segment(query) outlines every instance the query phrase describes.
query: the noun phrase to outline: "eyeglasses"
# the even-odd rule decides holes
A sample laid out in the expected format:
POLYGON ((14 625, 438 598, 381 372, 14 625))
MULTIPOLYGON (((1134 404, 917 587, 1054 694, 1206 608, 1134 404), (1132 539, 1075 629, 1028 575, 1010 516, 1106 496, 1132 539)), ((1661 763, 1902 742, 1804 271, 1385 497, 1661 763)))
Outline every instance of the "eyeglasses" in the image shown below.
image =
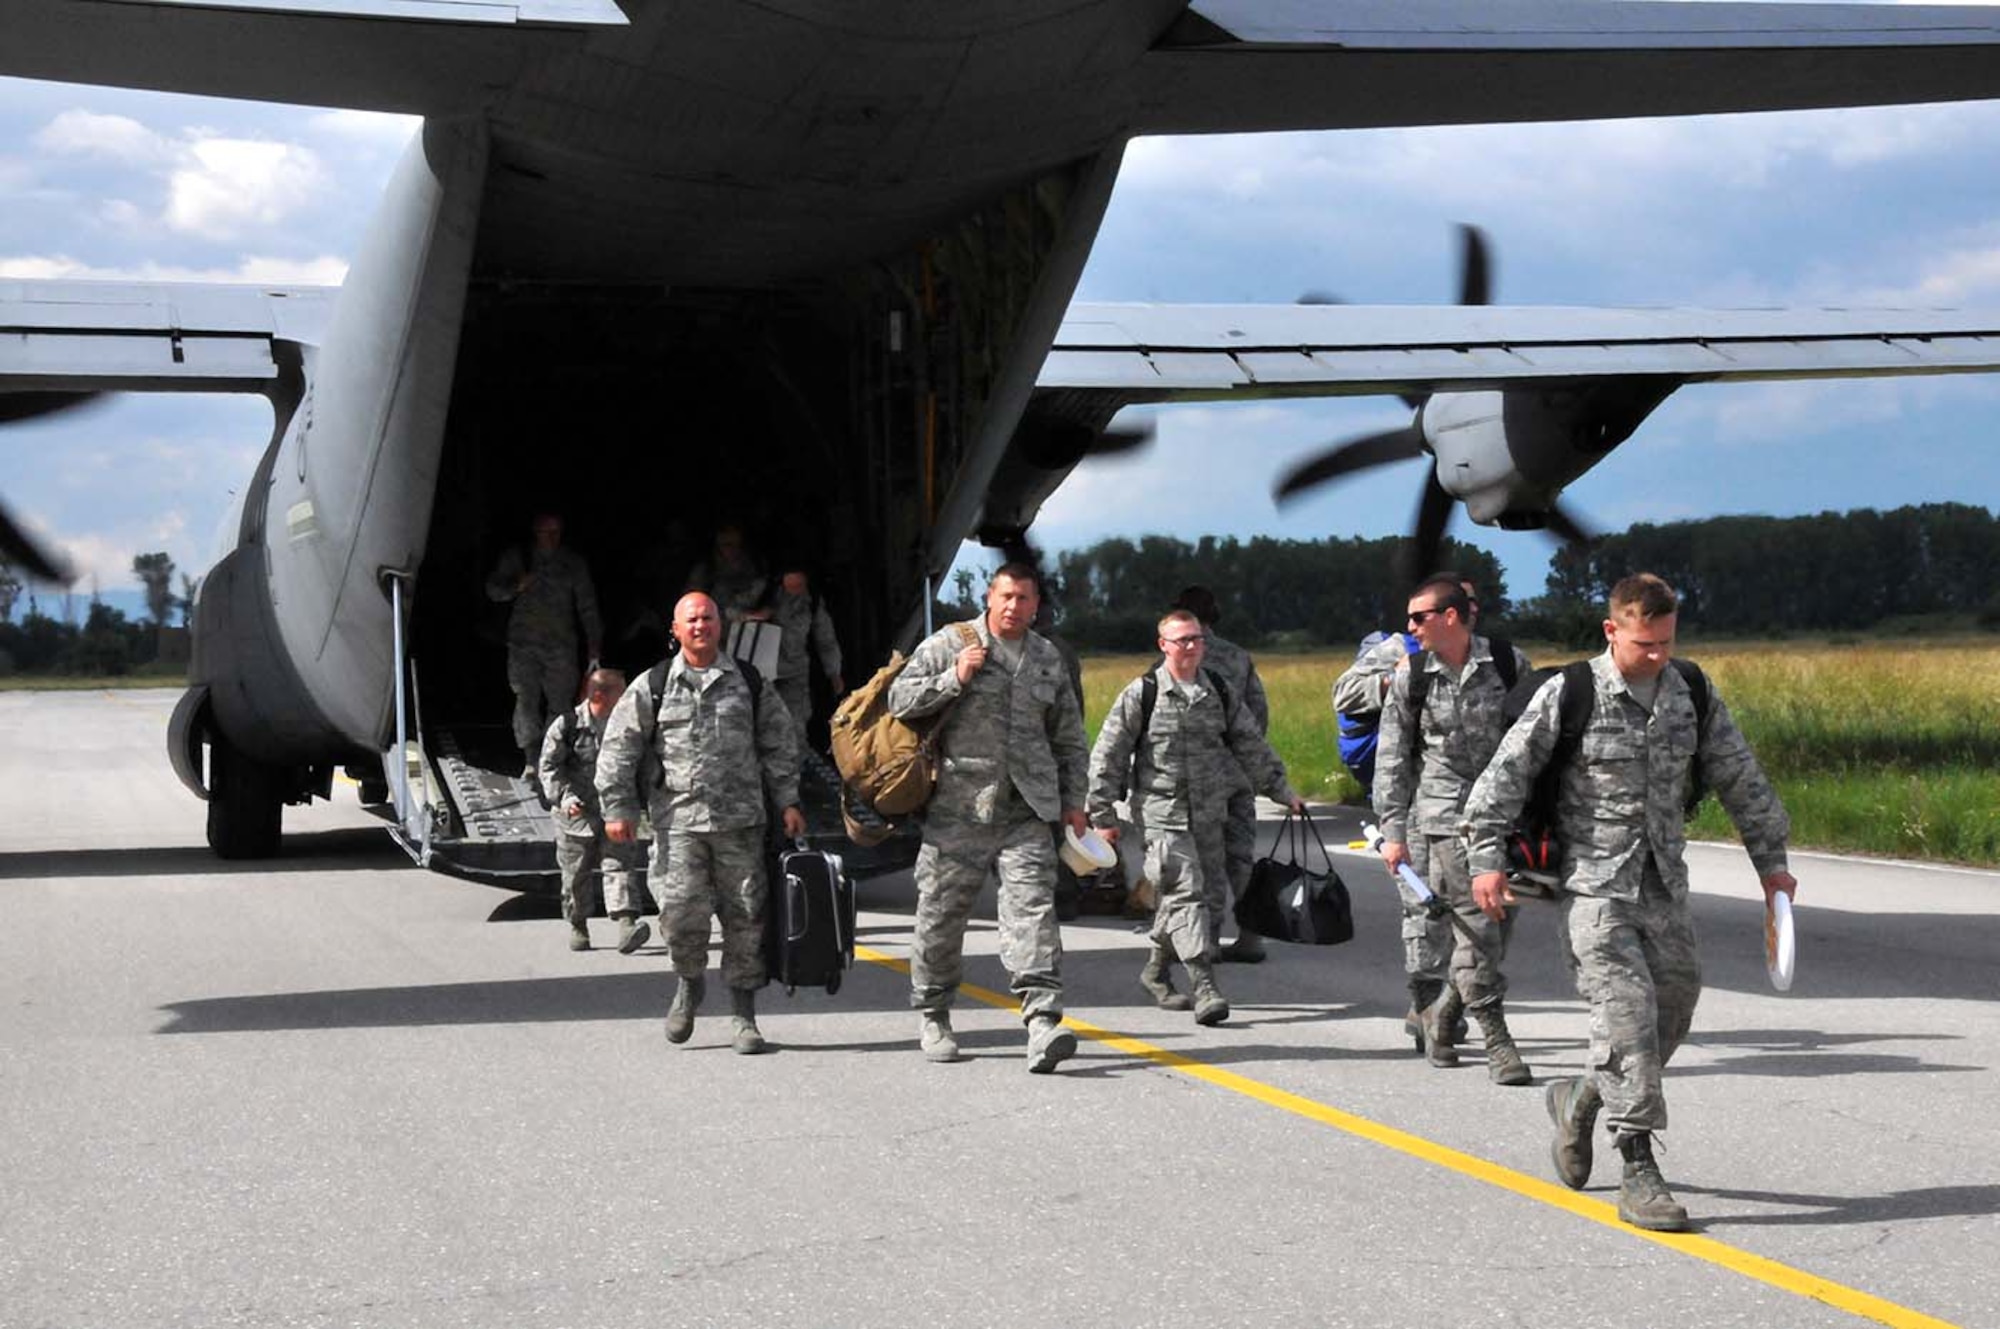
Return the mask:
POLYGON ((1431 618, 1443 612, 1442 609, 1432 608, 1423 610, 1414 611, 1409 614, 1407 620, 1410 625, 1421 626, 1431 618))
POLYGON ((1176 647, 1187 649, 1205 642, 1205 634, 1194 634, 1177 637, 1164 637, 1160 639, 1163 646, 1176 647))

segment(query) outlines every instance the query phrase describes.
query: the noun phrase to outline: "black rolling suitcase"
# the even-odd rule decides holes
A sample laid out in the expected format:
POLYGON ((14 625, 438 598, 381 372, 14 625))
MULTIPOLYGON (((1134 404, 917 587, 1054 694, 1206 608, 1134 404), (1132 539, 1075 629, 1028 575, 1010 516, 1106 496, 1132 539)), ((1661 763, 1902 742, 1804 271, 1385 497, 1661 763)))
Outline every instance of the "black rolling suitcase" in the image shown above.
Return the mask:
POLYGON ((805 848, 802 840, 797 848, 778 850, 771 859, 765 952, 770 981, 784 985, 789 993, 801 987, 823 987, 830 995, 837 992, 854 959, 855 898, 839 856, 805 848))

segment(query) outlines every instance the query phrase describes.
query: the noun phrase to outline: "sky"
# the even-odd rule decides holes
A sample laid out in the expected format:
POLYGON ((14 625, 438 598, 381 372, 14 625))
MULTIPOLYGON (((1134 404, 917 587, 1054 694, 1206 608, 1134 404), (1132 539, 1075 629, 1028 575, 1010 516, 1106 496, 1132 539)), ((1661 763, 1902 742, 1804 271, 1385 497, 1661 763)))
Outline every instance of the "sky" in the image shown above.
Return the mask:
MULTIPOLYGON (((1286 302, 1314 290, 1357 304, 1447 303, 1456 291, 1456 223, 1478 223, 1494 244, 1496 303, 1567 305, 2000 307, 2000 102, 1944 106, 1600 123, 1138 140, 1132 146, 1077 297, 1090 300, 1286 302)), ((397 118, 0 79, 0 276, 337 282, 413 122, 397 118)), ((2000 377, 1960 376, 1684 388, 1566 497, 1570 509, 1601 529, 1727 513, 1793 514, 1949 500, 1992 506, 2000 492, 2000 377)), ((132 556, 161 548, 191 572, 213 561, 217 524, 267 439, 271 414, 260 398, 136 396, 0 431, 0 496, 83 569, 80 591, 133 592, 132 556)), ((1329 442, 1406 423, 1409 411, 1392 398, 1180 406, 1156 412, 1157 442, 1140 457, 1086 462, 1044 510, 1032 536, 1053 551, 1114 535, 1379 536, 1408 527, 1421 485, 1420 462, 1400 463, 1277 511, 1269 487, 1288 466, 1329 442)), ((1499 554, 1515 597, 1539 592, 1552 544, 1544 535, 1474 529, 1460 517, 1452 531, 1499 554)))

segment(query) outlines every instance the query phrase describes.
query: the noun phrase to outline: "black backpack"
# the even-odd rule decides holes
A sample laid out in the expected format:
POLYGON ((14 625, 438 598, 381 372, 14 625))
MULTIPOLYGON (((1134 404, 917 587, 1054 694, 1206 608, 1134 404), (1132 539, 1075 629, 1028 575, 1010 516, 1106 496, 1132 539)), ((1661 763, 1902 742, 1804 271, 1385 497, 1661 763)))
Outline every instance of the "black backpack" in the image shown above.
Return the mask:
MULTIPOLYGON (((1560 734, 1551 755, 1537 780, 1517 824, 1531 838, 1544 839, 1553 832, 1561 777, 1573 760, 1595 708, 1595 681, 1591 662, 1584 659, 1559 668, 1534 669, 1510 689, 1503 711, 1511 726, 1548 679, 1560 674, 1564 680, 1560 709, 1560 734)), ((1711 707, 1711 686, 1704 672, 1692 661, 1675 658, 1669 662, 1687 684, 1697 717, 1697 746, 1683 815, 1691 819, 1707 792, 1701 776, 1699 757, 1711 707)))

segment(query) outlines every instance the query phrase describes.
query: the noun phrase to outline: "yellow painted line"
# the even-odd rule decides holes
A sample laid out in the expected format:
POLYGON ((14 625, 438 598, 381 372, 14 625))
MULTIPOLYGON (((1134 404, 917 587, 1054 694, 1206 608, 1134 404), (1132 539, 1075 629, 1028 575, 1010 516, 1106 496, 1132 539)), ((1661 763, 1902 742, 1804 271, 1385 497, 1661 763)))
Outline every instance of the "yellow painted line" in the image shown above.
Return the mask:
MULTIPOLYGON (((1958 1329, 1951 1323, 1695 1233, 1653 1233, 1629 1226, 1619 1219, 1614 1205, 1331 1106, 1065 1014, 1065 1023, 1078 1033, 1115 1050, 1490 1185, 1524 1196, 1619 1232, 1710 1263, 1775 1288, 1895 1329, 1958 1329)), ((964 983, 959 990, 970 998, 995 1008, 1018 1010, 1018 1001, 1007 995, 964 983)), ((908 963, 871 948, 856 946, 856 957, 907 974, 908 963)))

